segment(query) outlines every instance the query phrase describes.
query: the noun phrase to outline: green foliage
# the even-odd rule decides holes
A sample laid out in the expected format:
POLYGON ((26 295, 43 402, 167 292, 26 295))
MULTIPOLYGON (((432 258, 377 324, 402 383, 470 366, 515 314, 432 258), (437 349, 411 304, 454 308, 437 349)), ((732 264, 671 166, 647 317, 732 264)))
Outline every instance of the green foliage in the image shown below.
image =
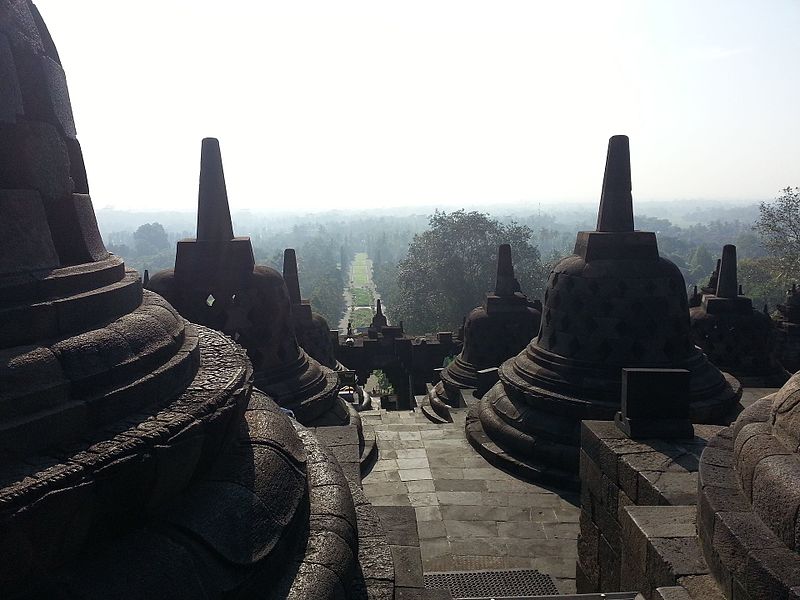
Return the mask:
POLYGON ((155 222, 151 223, 146 223, 138 227, 133 236, 136 246, 137 255, 141 256, 158 254, 161 251, 168 249, 171 245, 167 234, 163 227, 160 223, 155 222))
POLYGON ((754 307, 759 309, 765 304, 769 305, 770 310, 774 310, 777 304, 784 301, 786 288, 791 285, 786 278, 782 277, 776 267, 775 261, 771 256, 751 259, 743 259, 738 261, 738 279, 743 288, 744 294, 752 298, 754 307))
POLYGON ((354 258, 351 269, 353 284, 357 287, 363 287, 369 285, 370 278, 369 277, 369 265, 367 255, 366 253, 357 253, 354 258))
POLYGON ((374 314, 372 308, 356 308, 351 310, 349 319, 354 329, 365 327, 369 327, 371 323, 374 314))
POLYGON ((361 287, 362 288, 351 288, 352 301, 354 306, 372 306, 375 302, 374 295, 370 289, 361 287))
POLYGON ((762 202, 759 207, 760 215, 753 228, 760 237, 761 242, 773 261, 773 272, 785 280, 796 280, 800 275, 800 188, 788 187, 782 190, 782 194, 772 203, 762 202))
POLYGON ((698 283, 705 283, 714 270, 716 263, 716 259, 711 253, 705 245, 701 245, 696 248, 689 261, 689 275, 687 284, 692 285, 698 283))
POLYGON ((372 374, 375 378, 377 382, 378 386, 378 394, 382 396, 389 395, 394 393, 394 389, 387 376, 382 370, 375 370, 372 374))
POLYGON ((394 322, 403 321, 406 332, 421 333, 456 329, 465 315, 482 302, 486 293, 494 289, 498 246, 503 243, 511 244, 516 276, 524 293, 533 299, 542 295, 547 275, 537 248, 532 242, 531 228, 512 222, 505 225, 483 213, 460 210, 450 213, 436 211, 430 218, 428 230, 415 236, 404 259, 397 265, 397 288, 388 290, 379 287, 382 297, 386 298, 394 322))

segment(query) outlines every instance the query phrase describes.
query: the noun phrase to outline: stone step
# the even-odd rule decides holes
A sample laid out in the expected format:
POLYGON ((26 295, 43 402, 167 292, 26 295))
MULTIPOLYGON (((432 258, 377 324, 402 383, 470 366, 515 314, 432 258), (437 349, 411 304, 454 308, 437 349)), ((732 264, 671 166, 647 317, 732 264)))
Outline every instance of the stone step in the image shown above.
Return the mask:
POLYGON ((17 304, 0 308, 0 321, 6 325, 0 329, 0 348, 14 347, 66 336, 89 330, 134 311, 142 302, 142 286, 138 274, 134 271, 128 271, 121 280, 91 290, 32 304, 17 304))

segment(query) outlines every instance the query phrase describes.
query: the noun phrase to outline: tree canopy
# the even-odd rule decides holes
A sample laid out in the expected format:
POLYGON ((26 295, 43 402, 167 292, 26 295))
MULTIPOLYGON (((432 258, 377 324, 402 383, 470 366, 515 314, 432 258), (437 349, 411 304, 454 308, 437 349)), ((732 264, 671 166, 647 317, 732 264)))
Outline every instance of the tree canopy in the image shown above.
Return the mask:
POLYGON ((138 255, 142 256, 155 254, 170 247, 171 245, 167 234, 163 226, 157 222, 147 223, 142 225, 134 232, 133 237, 135 241, 138 255))
POLYGON ((760 215, 754 226, 755 231, 760 235, 761 242, 773 260, 773 267, 776 271, 776 275, 786 280, 797 279, 800 274, 800 188, 786 187, 777 199, 770 203, 762 202, 759 207, 760 215))
POLYGON ((406 256, 397 266, 396 284, 388 295, 384 292, 390 316, 394 322, 403 321, 406 331, 420 333, 455 329, 472 309, 481 304, 486 293, 494 289, 498 246, 504 242, 511 245, 516 276, 524 293, 533 299, 541 296, 545 285, 546 269, 542 264, 539 251, 533 242, 531 228, 513 222, 503 223, 479 212, 459 210, 449 213, 436 211, 430 218, 428 230, 414 237, 406 256))

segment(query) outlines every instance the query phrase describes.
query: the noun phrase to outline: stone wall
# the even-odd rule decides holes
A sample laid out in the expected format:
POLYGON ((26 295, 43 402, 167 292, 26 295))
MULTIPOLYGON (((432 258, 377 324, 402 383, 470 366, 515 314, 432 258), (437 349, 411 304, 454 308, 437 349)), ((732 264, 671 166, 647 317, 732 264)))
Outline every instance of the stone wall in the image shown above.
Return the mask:
MULTIPOLYGON (((711 437, 722 428, 709 425, 695 425, 695 438, 691 440, 634 440, 627 438, 611 421, 584 421, 582 425, 580 460, 581 498, 580 534, 578 542, 578 561, 576 567, 576 583, 578 593, 629 591, 640 588, 647 598, 653 598, 654 588, 666 584, 670 580, 657 572, 660 567, 652 552, 630 553, 637 532, 635 527, 622 528, 631 519, 626 508, 637 506, 695 506, 697 494, 697 473, 700 454, 711 437)), ((681 535, 685 534, 686 523, 681 523, 681 535)))

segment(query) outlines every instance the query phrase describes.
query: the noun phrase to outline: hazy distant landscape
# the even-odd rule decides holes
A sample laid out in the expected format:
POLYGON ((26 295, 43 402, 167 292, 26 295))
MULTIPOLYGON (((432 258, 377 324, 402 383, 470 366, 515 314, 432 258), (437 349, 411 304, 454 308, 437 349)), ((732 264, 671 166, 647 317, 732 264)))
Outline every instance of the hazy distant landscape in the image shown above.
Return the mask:
MULTIPOLYGON (((384 300, 390 320, 403 320, 412 333, 425 333, 420 328, 457 328, 465 306, 477 306, 491 286, 492 250, 486 250, 487 281, 470 290, 451 283, 449 288, 435 292, 436 282, 421 282, 415 289, 416 301, 407 299, 410 291, 398 284, 398 270, 416 236, 428 230, 435 207, 413 207, 307 213, 233 211, 234 233, 251 237, 257 262, 282 269, 282 251, 289 246, 297 250, 302 293, 334 328, 345 315, 348 266, 356 253, 366 253, 372 262, 377 293, 384 300), (426 304, 419 294, 425 292, 464 296, 448 315, 447 309, 433 320, 416 315, 426 304)), ((660 252, 680 267, 688 288, 706 283, 724 244, 736 243, 740 265, 740 278, 745 294, 750 295, 757 306, 774 305, 783 298, 784 284, 768 273, 763 262, 767 254, 753 227, 759 216, 759 202, 681 201, 635 202, 637 229, 657 232, 660 252)), ((519 273, 524 291, 535 298, 543 287, 550 265, 572 252, 576 231, 595 228, 597 201, 577 204, 523 204, 492 207, 486 211, 467 206, 466 212, 475 211, 501 226, 518 226, 524 228, 522 236, 537 253, 526 264, 531 273, 519 273)), ((194 237, 196 214, 191 212, 131 212, 106 208, 96 211, 100 230, 110 250, 123 256, 131 267, 152 272, 173 267, 176 242, 183 237, 194 237)), ((471 235, 464 232, 444 235, 471 235)), ((433 255, 430 261, 444 260, 433 255)))

